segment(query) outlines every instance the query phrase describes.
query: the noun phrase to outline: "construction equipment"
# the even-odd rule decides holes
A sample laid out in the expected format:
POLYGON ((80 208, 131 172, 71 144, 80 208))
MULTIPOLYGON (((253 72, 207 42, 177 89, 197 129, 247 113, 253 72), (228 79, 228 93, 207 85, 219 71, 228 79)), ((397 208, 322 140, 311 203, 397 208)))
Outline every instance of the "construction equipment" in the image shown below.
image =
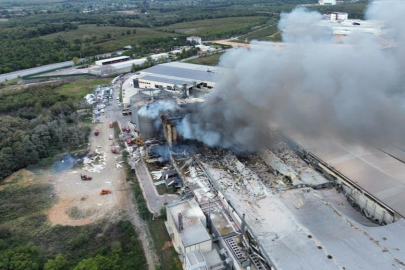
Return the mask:
POLYGON ((109 123, 109 127, 112 128, 113 128, 113 122, 111 120, 109 123))
POLYGON ((80 177, 81 175, 81 180, 86 181, 92 180, 92 177, 86 175, 82 175, 81 173, 80 177))
POLYGON ((99 135, 99 130, 97 129, 94 130, 94 135, 97 136, 99 135))
POLYGON ((135 142, 136 145, 143 145, 143 140, 140 134, 136 139, 135 142))
POLYGON ((105 195, 110 194, 113 192, 111 190, 103 189, 100 191, 100 195, 105 195))

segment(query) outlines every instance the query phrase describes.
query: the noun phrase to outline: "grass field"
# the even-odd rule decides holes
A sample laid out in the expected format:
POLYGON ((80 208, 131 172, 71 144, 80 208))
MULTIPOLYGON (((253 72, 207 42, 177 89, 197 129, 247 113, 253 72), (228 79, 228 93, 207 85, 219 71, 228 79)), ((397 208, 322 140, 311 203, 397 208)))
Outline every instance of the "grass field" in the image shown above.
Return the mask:
POLYGON ((82 79, 69 83, 65 84, 61 86, 56 89, 57 92, 64 95, 78 100, 83 98, 86 94, 91 93, 94 91, 94 87, 98 85, 108 84, 112 81, 111 80, 110 78, 100 79, 84 78, 86 79, 82 79))
POLYGON ((200 20, 188 22, 184 22, 170 25, 160 29, 168 30, 189 35, 195 35, 208 36, 217 35, 221 33, 226 32, 237 30, 247 27, 252 27, 256 25, 265 24, 268 20, 268 18, 263 16, 256 16, 252 17, 236 17, 200 20))
POLYGON ((149 221, 149 226, 152 238, 155 244, 157 254, 161 263, 163 267, 162 269, 169 270, 181 270, 182 268, 181 263, 175 250, 172 245, 171 240, 167 232, 163 219, 149 221))
POLYGON ((88 38, 96 37, 96 41, 94 43, 103 47, 107 51, 113 51, 121 48, 128 45, 134 45, 140 42, 148 39, 157 38, 161 38, 173 36, 174 34, 148 28, 137 28, 121 27, 107 26, 85 25, 79 25, 79 28, 77 30, 73 30, 63 33, 56 33, 43 36, 40 38, 42 39, 50 41, 58 37, 65 39, 67 41, 71 42, 78 38, 84 40, 88 38), (105 38, 107 34, 111 35, 110 39, 105 38), (126 36, 126 31, 130 30, 130 34, 126 36), (133 30, 136 30, 136 34, 133 34, 133 30), (123 32, 125 35, 122 35, 123 32))
POLYGON ((197 58, 186 61, 188 63, 204 65, 214 66, 218 65, 220 58, 223 54, 224 53, 217 53, 219 54, 215 54, 206 56, 201 56, 197 58))
POLYGON ((266 41, 281 41, 281 33, 277 26, 277 22, 273 22, 273 23, 266 27, 265 27, 258 31, 248 34, 239 37, 238 39, 243 42, 247 41, 249 42, 253 40, 266 41))

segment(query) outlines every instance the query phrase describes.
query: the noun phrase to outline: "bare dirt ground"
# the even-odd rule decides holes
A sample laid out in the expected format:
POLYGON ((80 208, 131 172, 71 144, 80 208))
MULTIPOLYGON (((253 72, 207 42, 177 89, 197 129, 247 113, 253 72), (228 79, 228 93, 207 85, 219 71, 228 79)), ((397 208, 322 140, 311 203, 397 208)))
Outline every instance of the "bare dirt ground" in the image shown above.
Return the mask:
POLYGON ((53 179, 52 177, 53 176, 36 174, 26 169, 22 169, 12 174, 6 178, 2 182, 0 186, 0 190, 2 190, 8 187, 18 186, 19 187, 25 187, 32 184, 44 183, 53 179))
POLYGON ((113 134, 113 129, 108 127, 108 122, 96 124, 96 128, 100 130, 100 136, 91 135, 90 139, 91 143, 90 148, 90 153, 97 151, 106 154, 105 162, 99 163, 104 168, 96 172, 90 172, 83 169, 71 169, 56 174, 54 182, 55 190, 60 202, 48 211, 49 219, 52 224, 69 225, 83 225, 88 224, 105 217, 112 219, 119 216, 122 210, 122 198, 126 196, 120 193, 130 189, 129 185, 125 180, 125 173, 122 168, 117 168, 117 164, 121 159, 121 155, 111 153, 110 149, 112 144, 114 144, 114 140, 109 140, 109 135, 113 134), (94 178, 90 181, 81 181, 80 174, 89 175, 94 178), (103 189, 107 189, 113 192, 107 195, 100 195, 99 192, 103 189))
MULTIPOLYGON (((109 122, 115 120, 124 121, 128 121, 130 117, 124 119, 119 108, 114 105, 110 105, 105 108, 105 114, 101 118, 102 122, 95 125, 92 129, 98 129, 100 133, 97 137, 92 132, 89 139, 90 143, 90 153, 99 152, 102 159, 96 164, 101 167, 95 169, 91 166, 74 169, 70 169, 54 174, 52 183, 53 183, 59 202, 48 211, 48 218, 53 225, 59 224, 61 225, 80 226, 92 223, 101 219, 107 219, 111 221, 115 221, 125 217, 129 218, 138 234, 141 241, 150 270, 154 270, 157 257, 149 241, 151 239, 148 226, 139 216, 137 207, 133 200, 133 189, 130 183, 126 181, 126 173, 123 164, 121 164, 122 158, 121 153, 123 149, 118 148, 120 153, 116 154, 111 153, 111 146, 118 146, 116 139, 109 141, 109 136, 114 134, 114 129, 109 127, 109 122), (94 178, 90 181, 82 181, 79 174, 85 174, 94 178), (101 195, 99 194, 102 189, 107 189, 113 192, 107 195, 101 195), (89 172, 88 169, 93 169, 93 172, 89 172)), ((119 88, 117 84, 114 93, 114 98, 118 96, 119 88)))

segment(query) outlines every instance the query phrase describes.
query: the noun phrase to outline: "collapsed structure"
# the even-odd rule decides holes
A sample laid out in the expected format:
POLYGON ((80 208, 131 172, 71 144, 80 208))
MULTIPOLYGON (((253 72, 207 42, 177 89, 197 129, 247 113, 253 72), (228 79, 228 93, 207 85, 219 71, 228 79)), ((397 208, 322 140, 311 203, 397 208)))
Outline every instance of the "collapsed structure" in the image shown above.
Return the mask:
MULTIPOLYGON (((365 152, 346 151, 344 147, 324 148, 309 143, 294 134, 284 135, 276 131, 274 146, 254 155, 238 157, 228 150, 207 147, 193 141, 183 140, 177 128, 185 113, 184 109, 203 99, 192 96, 197 84, 204 85, 202 81, 171 88, 166 85, 161 85, 144 89, 138 88, 138 93, 131 97, 132 120, 138 132, 146 139, 164 141, 169 158, 164 158, 176 172, 176 180, 161 181, 169 186, 176 182, 177 191, 183 200, 166 206, 167 218, 166 226, 175 248, 180 255, 187 270, 202 269, 316 269, 401 269, 405 263, 405 257, 403 253, 405 229, 402 194, 404 184, 401 176, 405 165, 405 160, 402 148, 369 149, 365 152)), ((172 174, 171 169, 153 173, 160 176, 172 174)), ((141 152, 154 152, 146 145, 141 147, 141 152)), ((134 87, 140 86, 131 77, 134 87)), ((159 78, 170 76, 161 74, 159 78)))

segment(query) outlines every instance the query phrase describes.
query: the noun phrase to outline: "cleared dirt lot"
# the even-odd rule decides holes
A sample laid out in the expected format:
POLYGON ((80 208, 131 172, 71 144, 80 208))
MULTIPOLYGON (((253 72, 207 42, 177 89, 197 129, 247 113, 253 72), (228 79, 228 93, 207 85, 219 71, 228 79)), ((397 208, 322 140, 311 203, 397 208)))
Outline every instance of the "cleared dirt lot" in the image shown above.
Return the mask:
POLYGON ((121 155, 111 153, 110 148, 115 143, 114 140, 109 140, 109 135, 113 134, 113 129, 108 128, 108 121, 97 124, 95 128, 100 129, 100 136, 91 135, 90 153, 99 152, 101 156, 105 156, 105 161, 99 161, 98 165, 102 168, 96 169, 96 172, 91 172, 84 170, 85 166, 79 169, 69 169, 55 175, 55 179, 53 183, 59 200, 57 204, 49 210, 48 215, 52 224, 69 225, 84 225, 105 217, 114 218, 125 209, 122 204, 123 202, 123 197, 130 196, 130 194, 121 194, 129 191, 130 187, 125 180, 125 174, 123 168, 117 168, 117 164, 121 161, 121 155), (94 178, 90 181, 81 181, 80 174, 89 175, 94 178), (107 189, 113 192, 107 195, 100 195, 99 192, 103 189, 107 189))

